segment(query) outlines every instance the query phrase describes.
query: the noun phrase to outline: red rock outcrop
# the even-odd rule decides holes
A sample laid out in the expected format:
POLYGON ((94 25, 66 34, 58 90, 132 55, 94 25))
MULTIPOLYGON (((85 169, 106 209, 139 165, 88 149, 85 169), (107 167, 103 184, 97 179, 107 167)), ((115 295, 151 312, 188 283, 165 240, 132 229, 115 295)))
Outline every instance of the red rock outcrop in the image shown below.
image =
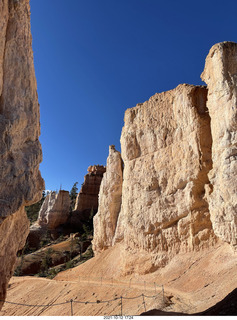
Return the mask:
POLYGON ((98 196, 101 182, 104 172, 105 174, 106 169, 104 166, 100 165, 92 165, 94 166, 89 166, 87 170, 88 174, 85 175, 84 179, 84 183, 83 183, 80 191, 77 196, 74 210, 79 212, 83 212, 85 210, 91 210, 92 208, 97 211, 98 207, 98 196))
MULTIPOLYGON (((1 253, 0 274, 0 300, 4 300, 6 291, 7 284, 12 274, 16 257, 16 252, 23 247, 29 231, 29 225, 24 208, 25 205, 29 205, 40 200, 44 184, 39 171, 39 164, 42 159, 41 145, 38 138, 40 134, 39 111, 36 82, 33 62, 32 41, 30 26, 30 15, 29 0, 23 0, 19 1, 13 0, 2 0, 0 7, 0 128, 0 164, 1 168, 0 191, 0 249, 1 253)), ((0 309, 2 305, 2 301, 0 301, 0 309)))

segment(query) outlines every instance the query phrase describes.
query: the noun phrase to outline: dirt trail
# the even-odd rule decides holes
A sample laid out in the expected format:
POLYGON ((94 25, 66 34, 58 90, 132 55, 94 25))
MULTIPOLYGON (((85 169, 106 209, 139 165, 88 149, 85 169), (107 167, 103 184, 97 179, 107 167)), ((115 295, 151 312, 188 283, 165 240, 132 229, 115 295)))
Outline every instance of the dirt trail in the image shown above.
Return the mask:
POLYGON ((24 304, 37 305, 41 304, 46 306, 19 306, 5 303, 0 315, 15 316, 36 315, 51 316, 71 315, 71 307, 75 316, 101 315, 138 315, 145 311, 153 309, 162 309, 166 311, 189 313, 189 314, 205 310, 224 298, 227 294, 237 287, 236 273, 237 269, 237 256, 227 245, 220 245, 204 252, 183 254, 175 257, 166 267, 150 274, 122 276, 119 255, 120 250, 119 246, 107 250, 100 255, 75 268, 59 273, 54 280, 32 277, 13 277, 9 285, 7 296, 7 301, 24 304), (162 292, 162 284, 164 291, 164 300, 162 292), (50 304, 60 304, 55 306, 48 306, 50 304), (71 305, 70 299, 74 300, 71 305), (121 306, 121 296, 123 297, 121 306))

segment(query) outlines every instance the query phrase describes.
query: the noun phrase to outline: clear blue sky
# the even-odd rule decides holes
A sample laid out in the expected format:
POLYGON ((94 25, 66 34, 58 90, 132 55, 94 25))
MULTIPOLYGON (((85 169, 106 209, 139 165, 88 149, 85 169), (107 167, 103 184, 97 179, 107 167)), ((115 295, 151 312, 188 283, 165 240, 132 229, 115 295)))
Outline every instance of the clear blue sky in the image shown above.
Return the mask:
POLYGON ((120 137, 125 110, 147 100, 156 93, 172 89, 181 83, 201 84, 200 75, 203 70, 205 58, 213 44, 227 40, 237 42, 237 0, 203 0, 199 1, 181 0, 30 0, 34 58, 41 115, 41 140, 43 151, 43 161, 40 167, 42 175, 46 183, 46 189, 57 190, 61 184, 63 189, 70 190, 74 182, 78 181, 80 187, 89 166, 95 164, 106 164, 110 144, 114 144, 120 152, 120 137))

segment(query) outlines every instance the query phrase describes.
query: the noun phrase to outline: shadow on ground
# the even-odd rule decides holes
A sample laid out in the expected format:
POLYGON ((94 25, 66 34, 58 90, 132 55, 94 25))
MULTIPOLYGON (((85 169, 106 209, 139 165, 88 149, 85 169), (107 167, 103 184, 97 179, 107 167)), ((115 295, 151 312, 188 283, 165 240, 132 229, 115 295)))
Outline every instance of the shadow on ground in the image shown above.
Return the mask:
POLYGON ((160 310, 155 309, 151 310, 148 311, 141 314, 143 316, 151 316, 155 315, 174 316, 182 315, 183 316, 188 315, 186 316, 204 315, 208 315, 206 316, 213 315, 237 315, 237 288, 230 293, 222 300, 215 305, 206 310, 202 312, 191 314, 175 312, 167 312, 160 310))

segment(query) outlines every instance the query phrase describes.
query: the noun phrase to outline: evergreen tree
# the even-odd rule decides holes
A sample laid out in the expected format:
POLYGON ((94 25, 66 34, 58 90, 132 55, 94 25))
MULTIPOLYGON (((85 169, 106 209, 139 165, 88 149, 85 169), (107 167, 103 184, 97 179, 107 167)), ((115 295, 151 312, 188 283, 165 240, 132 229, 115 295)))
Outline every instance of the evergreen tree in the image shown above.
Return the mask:
POLYGON ((75 204, 78 192, 78 190, 77 186, 78 182, 75 182, 69 194, 71 200, 71 204, 70 208, 72 212, 73 211, 75 204))
POLYGON ((38 214, 43 203, 45 199, 46 195, 45 191, 43 191, 41 200, 34 204, 30 206, 25 207, 25 208, 27 215, 28 219, 29 219, 31 224, 35 222, 37 220, 38 216, 38 214))

